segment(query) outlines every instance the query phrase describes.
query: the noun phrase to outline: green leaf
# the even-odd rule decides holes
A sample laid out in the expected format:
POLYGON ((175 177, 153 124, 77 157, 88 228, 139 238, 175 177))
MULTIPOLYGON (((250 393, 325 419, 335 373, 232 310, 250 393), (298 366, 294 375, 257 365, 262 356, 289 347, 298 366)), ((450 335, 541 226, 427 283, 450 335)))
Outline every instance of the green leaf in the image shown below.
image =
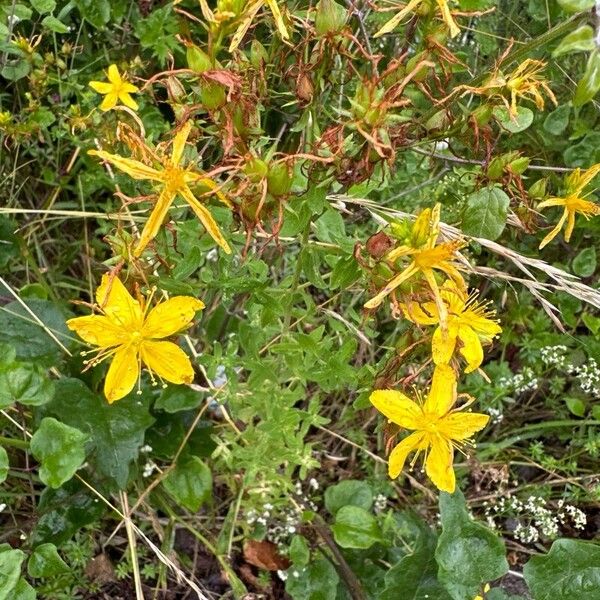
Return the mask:
POLYGON ((343 256, 337 261, 332 270, 330 280, 330 288, 334 290, 337 289, 345 289, 355 282, 361 276, 361 270, 356 260, 352 254, 347 256, 343 256))
POLYGON ((0 72, 0 75, 9 81, 16 81, 25 77, 28 75, 31 69, 30 63, 26 60, 18 58, 20 59, 13 59, 7 60, 4 66, 0 72))
POLYGON ((524 567, 524 577, 535 600, 597 600, 600 587, 600 545, 585 541, 566 539, 555 540, 548 554, 532 557, 524 567))
POLYGON ((35 589, 30 585, 24 577, 21 577, 14 588, 11 600, 35 600, 37 596, 35 589))
POLYGON ((509 568, 505 555, 504 543, 499 537, 486 527, 472 520, 467 511, 463 494, 458 488, 452 495, 445 492, 440 493, 439 503, 442 527, 442 533, 439 538, 435 555, 439 567, 438 577, 454 600, 462 600, 476 596, 485 583, 492 581, 504 575, 509 568))
POLYGON ((7 478, 10 466, 7 452, 4 447, 0 447, 0 483, 3 483, 7 478))
POLYGON ((27 405, 38 406, 45 404, 51 401, 54 395, 54 382, 47 377, 43 369, 37 365, 30 363, 22 363, 17 362, 7 365, 0 365, 0 408, 4 408, 16 402, 27 405))
POLYGON ((6 268, 15 257, 19 255, 19 238, 15 233, 18 227, 15 221, 2 216, 0 216, 0 268, 2 269, 6 268))
POLYGON ((332 515, 336 515, 339 509, 345 506, 357 506, 367 511, 371 509, 373 502, 373 495, 371 487, 365 481, 351 480, 345 480, 335 485, 328 487, 324 495, 325 507, 332 515))
POLYGON ((155 404, 155 408, 170 413, 175 413, 181 411, 190 410, 198 407, 204 398, 205 395, 185 385, 170 385, 162 391, 155 404))
POLYGON ((34 551, 31 555, 28 561, 27 568, 28 575, 33 578, 41 578, 50 577, 64 573, 70 572, 70 568, 63 560, 58 553, 56 546, 51 543, 45 543, 36 547, 34 551))
POLYGON ((180 505, 186 508, 192 512, 197 512, 202 504, 210 499, 212 492, 212 475, 210 470, 201 459, 195 456, 190 456, 180 460, 172 471, 163 479, 162 484, 171 497, 180 505))
POLYGON ((568 126, 570 113, 570 106, 568 104, 560 106, 550 113, 546 118, 543 125, 544 130, 554 135, 561 135, 568 126))
POLYGON ((15 588, 21 576, 21 565, 24 561, 25 555, 21 550, 11 548, 9 544, 0 544, 0 600, 13 600, 14 596, 15 588))
POLYGON ((139 396, 133 395, 111 405, 103 398, 93 393, 79 379, 62 379, 57 382, 54 400, 43 408, 48 412, 64 422, 88 434, 92 447, 89 459, 98 473, 114 480, 121 490, 126 486, 129 475, 129 463, 138 457, 139 449, 143 444, 145 431, 154 421, 148 411, 148 402, 139 396))
POLYGON ((512 116, 506 107, 498 107, 494 108, 493 113, 500 125, 506 130, 511 133, 518 133, 524 131, 532 124, 534 115, 530 108, 518 106, 516 115, 512 116))
POLYGON ((582 106, 593 99, 596 94, 600 89, 600 53, 596 50, 590 54, 583 77, 578 83, 573 100, 573 105, 577 107, 582 106))
POLYGON ((48 29, 54 32, 59 34, 68 33, 69 28, 57 18, 51 15, 47 15, 42 21, 42 25, 48 29))
POLYGON ((557 48, 553 51, 552 56, 555 58, 562 55, 574 52, 583 51, 590 51, 595 49, 594 31, 592 27, 586 24, 581 26, 563 38, 557 48))
POLYGON ((582 249, 573 260, 572 267, 575 274, 581 277, 589 277, 593 275, 596 269, 597 263, 596 249, 592 247, 582 249))
POLYGON ((307 565, 310 559, 310 549, 306 540, 302 535, 294 535, 290 544, 289 557, 295 567, 303 567, 307 565))
POLYGON ((50 13, 55 9, 56 5, 56 0, 30 0, 32 6, 37 12, 41 14, 50 13))
POLYGON ((595 0, 558 0, 558 3, 565 12, 574 13, 588 10, 595 5, 595 0))
POLYGON ((596 336, 600 332, 600 318, 590 313, 586 312, 582 314, 582 319, 587 328, 596 336))
POLYGON ((110 0, 72 0, 80 12, 83 18, 87 20, 94 28, 99 29, 108 23, 111 11, 110 0))
POLYGON ((581 417, 585 415, 586 408, 585 404, 581 399, 574 397, 567 397, 565 400, 567 406, 570 412, 576 416, 581 417))
POLYGON ((501 235, 505 227, 510 200, 506 193, 498 187, 490 187, 474 192, 468 196, 461 227, 467 235, 495 240, 501 235))
POLYGON ((336 598, 339 579, 336 571, 332 564, 326 559, 320 558, 311 562, 310 564, 299 571, 294 568, 288 570, 288 577, 286 581, 285 590, 294 600, 335 600, 336 598))
POLYGON ((336 543, 343 548, 349 548, 364 549, 369 548, 374 544, 383 541, 382 533, 378 524, 374 516, 363 508, 357 506, 347 505, 341 507, 336 514, 336 523, 331 527, 336 543))
POLYGON ((320 254, 316 251, 312 250, 308 248, 304 248, 300 254, 300 263, 302 267, 302 270, 307 280, 316 287, 320 289, 326 288, 327 286, 320 272, 320 254))
POLYGON ((64 424, 51 417, 45 417, 31 439, 30 446, 32 454, 41 464, 39 471, 40 479, 47 485, 54 488, 58 488, 72 477, 85 460, 85 444, 87 437, 84 433, 77 429, 64 424))

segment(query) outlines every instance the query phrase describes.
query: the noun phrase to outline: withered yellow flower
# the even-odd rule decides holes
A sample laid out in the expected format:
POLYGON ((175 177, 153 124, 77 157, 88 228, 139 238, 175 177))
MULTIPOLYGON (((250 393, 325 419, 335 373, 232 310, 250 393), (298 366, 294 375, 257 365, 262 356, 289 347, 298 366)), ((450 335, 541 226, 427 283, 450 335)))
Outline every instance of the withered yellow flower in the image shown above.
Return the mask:
POLYGON ((140 91, 136 86, 124 80, 121 76, 116 65, 113 64, 109 66, 107 74, 108 82, 90 81, 89 85, 93 90, 105 96, 100 106, 100 110, 107 111, 113 109, 119 102, 135 111, 138 109, 138 105, 133 99, 130 94, 140 91))
POLYGON ((437 244, 440 231, 440 206, 438 202, 433 209, 427 209, 423 210, 413 225, 409 243, 394 248, 385 257, 386 262, 391 263, 402 257, 411 257, 411 262, 405 269, 387 283, 382 290, 371 299, 364 304, 365 308, 371 309, 379 306, 386 296, 402 284, 418 274, 424 277, 432 292, 443 324, 446 320, 447 309, 441 298, 438 284, 435 277, 434 270, 440 271, 452 279, 458 287, 464 288, 465 284, 455 261, 457 250, 464 246, 464 242, 459 240, 437 244))
MULTIPOLYGON (((415 12, 425 0, 410 0, 403 9, 398 12, 388 21, 384 25, 373 37, 379 37, 392 31, 410 14, 415 12)), ((441 17, 448 28, 451 37, 455 37, 460 34, 460 30, 450 11, 448 0, 435 0, 441 13, 441 17)))
POLYGON ((484 428, 489 420, 489 415, 462 411, 474 400, 470 397, 464 406, 453 408, 457 399, 457 389, 456 376, 452 368, 447 365, 440 365, 435 368, 430 389, 425 402, 418 394, 416 401, 395 390, 375 390, 370 397, 370 402, 390 421, 413 432, 397 444, 390 454, 388 464, 389 476, 396 479, 402 471, 406 460, 411 451, 416 453, 410 464, 412 468, 421 452, 425 453, 425 472, 438 489, 451 493, 455 491, 455 474, 453 468, 454 449, 461 449, 468 444, 474 433, 484 428))
POLYGON ((502 332, 497 320, 492 318, 494 314, 488 307, 487 303, 477 302, 477 293, 466 294, 464 290, 449 279, 441 289, 441 297, 447 308, 448 313, 447 322, 447 331, 443 330, 440 324, 440 317, 437 305, 433 302, 428 302, 421 304, 412 301, 401 306, 405 317, 414 323, 424 325, 438 325, 432 337, 432 356, 435 364, 448 364, 457 348, 457 341, 461 344, 459 351, 468 363, 464 373, 470 373, 480 366, 484 357, 482 344, 490 344, 494 337, 502 332))
POLYGON ((541 209, 553 206, 564 206, 563 213, 557 224, 542 241, 539 246, 539 250, 546 246, 550 241, 556 237, 562 228, 566 220, 567 224, 565 229, 564 238, 566 242, 569 242, 575 225, 575 217, 578 213, 588 219, 592 216, 600 215, 600 206, 592 201, 586 200, 582 190, 589 184, 600 171, 600 162, 583 172, 578 168, 565 178, 565 185, 566 195, 563 197, 552 197, 540 203, 537 208, 541 209))
POLYGON ((244 12, 241 16, 242 20, 234 34, 230 43, 229 52, 234 52, 238 47, 244 37, 256 15, 262 7, 266 4, 271 12, 280 36, 284 40, 288 40, 290 36, 278 5, 277 0, 254 0, 247 3, 244 12))
POLYGON ((108 358, 113 358, 105 378, 104 393, 109 403, 122 399, 133 389, 140 376, 141 363, 147 368, 154 382, 154 376, 176 384, 191 383, 195 374, 189 359, 182 349, 174 343, 162 339, 173 335, 189 325, 196 312, 204 308, 204 303, 192 297, 178 296, 161 303, 150 309, 150 302, 133 298, 118 277, 105 274, 96 292, 96 302, 100 314, 74 318, 67 321, 68 328, 76 333, 87 343, 98 347, 96 356, 86 362, 88 367, 94 366, 108 358))
POLYGON ((193 170, 192 166, 186 167, 180 166, 186 142, 192 126, 192 122, 188 121, 175 136, 170 157, 164 157, 160 168, 153 168, 139 161, 103 151, 90 150, 88 154, 100 157, 136 180, 148 180, 162 184, 154 207, 144 227, 139 241, 134 251, 134 256, 139 257, 148 244, 157 234, 172 203, 177 195, 181 196, 191 208, 214 240, 227 254, 231 251, 216 222, 207 208, 198 201, 189 187, 192 184, 200 184, 215 192, 219 200, 231 208, 232 204, 218 188, 216 183, 204 175, 193 170))

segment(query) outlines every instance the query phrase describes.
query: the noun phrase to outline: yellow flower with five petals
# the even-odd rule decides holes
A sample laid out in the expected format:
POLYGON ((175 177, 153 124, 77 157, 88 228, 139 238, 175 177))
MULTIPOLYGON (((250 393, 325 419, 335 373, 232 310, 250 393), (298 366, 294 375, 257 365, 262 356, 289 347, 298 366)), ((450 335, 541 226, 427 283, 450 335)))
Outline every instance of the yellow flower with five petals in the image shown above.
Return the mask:
POLYGON ((121 76, 116 65, 113 64, 109 66, 107 74, 108 82, 90 81, 89 85, 93 90, 105 96, 100 106, 100 110, 107 111, 113 109, 119 102, 135 111, 138 109, 138 105, 133 99, 130 94, 140 91, 136 86, 124 80, 121 76))
POLYGON ((557 224, 546 236, 539 245, 539 249, 545 247, 550 241, 556 237, 562 228, 566 220, 567 224, 565 229, 564 238, 566 242, 569 242, 575 225, 575 217, 577 213, 582 214, 587 220, 592 216, 600 215, 600 206, 592 201, 586 200, 583 194, 583 190, 594 178, 600 171, 600 162, 583 172, 578 168, 566 177, 565 182, 566 192, 566 196, 562 197, 553 197, 540 203, 537 208, 541 209, 553 206, 564 206, 563 213, 557 224))
POLYGON ((441 206, 438 202, 433 209, 424 209, 413 224, 409 241, 393 249, 384 258, 389 263, 393 263, 401 257, 411 257, 411 262, 406 268, 388 282, 381 291, 363 305, 369 309, 376 308, 383 302, 384 298, 405 282, 419 274, 423 276, 430 288, 439 311, 441 323, 445 323, 447 312, 446 307, 441 298, 434 271, 441 271, 455 282, 458 287, 465 288, 465 284, 455 261, 457 257, 456 253, 465 243, 459 240, 437 244, 440 231, 439 223, 441 206))
POLYGON ((395 390, 375 390, 370 397, 370 403, 390 421, 413 432, 397 444, 390 454, 388 464, 389 476, 394 479, 402 472, 406 459, 411 452, 417 452, 410 464, 413 466, 421 452, 425 453, 425 472, 438 489, 452 494, 455 489, 455 474, 453 468, 454 448, 460 449, 469 442, 474 433, 483 429, 490 419, 488 415, 463 411, 473 400, 458 408, 453 408, 458 398, 456 376, 452 368, 447 365, 440 365, 435 368, 430 389, 424 403, 418 395, 416 401, 395 390))
POLYGON ((109 403, 123 398, 132 390, 139 379, 142 364, 148 369, 153 380, 155 375, 160 379, 179 384, 192 382, 194 373, 190 360, 181 348, 174 343, 163 339, 175 334, 190 324, 196 312, 204 308, 204 303, 192 297, 176 296, 149 309, 150 302, 145 302, 141 297, 138 301, 132 297, 118 277, 105 274, 96 292, 96 300, 100 314, 72 318, 67 321, 68 328, 78 334, 85 342, 98 347, 96 356, 86 362, 87 368, 94 366, 108 358, 112 358, 104 384, 104 393, 109 403))
POLYGON ((464 373, 470 373, 480 366, 484 358, 482 343, 486 344, 490 343, 494 337, 502 332, 497 320, 493 319, 493 311, 489 310, 487 304, 478 302, 476 292, 468 295, 452 281, 447 280, 441 290, 441 297, 447 308, 447 330, 443 331, 440 325, 440 317, 437 305, 433 302, 422 303, 410 302, 402 305, 402 310, 406 318, 416 324, 425 325, 438 325, 432 337, 432 357, 436 365, 449 363, 456 349, 457 342, 462 343, 459 351, 468 363, 464 373))
MULTIPOLYGON (((232 204, 218 188, 216 183, 204 175, 195 171, 190 167, 184 167, 180 165, 186 142, 193 123, 189 120, 174 137, 171 156, 163 158, 160 168, 153 168, 139 161, 104 151, 91 150, 87 153, 101 158, 136 180, 148 180, 162 184, 157 200, 148 220, 144 227, 139 241, 134 251, 134 256, 139 257, 148 244, 157 234, 172 203, 177 195, 181 196, 194 212, 214 240, 227 254, 231 251, 216 222, 207 208, 197 200, 190 188, 191 184, 201 184, 215 192, 219 200, 231 208, 232 204)), ((154 154, 149 149, 149 154, 154 154)))

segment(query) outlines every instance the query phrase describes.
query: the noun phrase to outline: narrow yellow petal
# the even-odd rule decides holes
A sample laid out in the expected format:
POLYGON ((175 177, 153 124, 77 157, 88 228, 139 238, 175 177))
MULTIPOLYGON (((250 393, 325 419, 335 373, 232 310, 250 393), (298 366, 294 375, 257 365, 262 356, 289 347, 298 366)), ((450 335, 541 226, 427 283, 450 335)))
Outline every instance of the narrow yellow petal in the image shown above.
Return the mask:
POLYGON ((438 489, 449 493, 453 493, 455 489, 455 474, 453 468, 453 449, 451 443, 446 439, 439 435, 434 435, 430 441, 431 445, 425 466, 427 475, 438 489))
POLYGON ((437 3, 442 14, 442 18, 448 27, 450 32, 450 36, 453 38, 460 34, 460 29, 451 14, 448 4, 448 0, 437 0, 437 3))
POLYGON ((555 206, 564 206, 566 203, 566 199, 558 197, 552 197, 542 202, 537 205, 537 209, 540 210, 544 208, 555 206))
POLYGON ((204 308, 204 303, 196 298, 185 296, 177 296, 159 304, 150 311, 143 325, 142 334, 144 338, 162 338, 170 336, 176 333, 188 325, 194 318, 196 312, 204 308))
POLYGON ((141 234, 140 239, 134 251, 134 256, 139 257, 148 244, 157 234, 164 221, 168 211, 174 199, 174 192, 166 186, 159 195, 141 234))
POLYGON ((382 290, 371 299, 364 304, 364 308, 371 309, 378 307, 389 294, 403 283, 409 279, 415 274, 417 273, 418 269, 413 261, 405 270, 388 282, 382 290))
POLYGON ((575 212, 570 210, 568 212, 567 224, 565 230, 564 236, 565 242, 569 242, 574 228, 575 222, 575 212))
POLYGON ((112 91, 105 95, 100 105, 100 109, 103 111, 108 111, 113 109, 117 105, 118 101, 118 95, 112 91))
POLYGON ((194 212, 206 229, 209 234, 215 241, 228 255, 232 252, 229 245, 223 236, 216 222, 209 211, 195 198, 188 186, 184 186, 178 190, 179 192, 190 206, 194 212))
POLYGON ((448 364, 452 357, 455 349, 458 330, 456 323, 450 323, 445 332, 441 327, 437 327, 432 337, 432 356, 433 360, 436 365, 448 364))
POLYGON ((393 390, 375 390, 370 396, 369 400, 375 408, 391 421, 402 427, 410 429, 419 429, 422 419, 422 411, 420 406, 412 400, 400 392, 393 390))
POLYGON ((600 172, 600 163, 599 163, 589 168, 580 175, 578 173, 577 182, 577 192, 581 192, 600 172))
POLYGON ((105 151, 89 150, 88 155, 97 156, 111 164, 134 179, 141 180, 163 181, 163 177, 161 172, 146 165, 136 160, 125 158, 105 151))
POLYGON ((221 192, 219 184, 207 177, 199 173, 195 173, 191 171, 187 171, 184 175, 185 183, 189 184, 193 183, 194 184, 203 186, 214 192, 214 193, 222 203, 230 208, 234 208, 233 203, 221 192))
POLYGON ((128 94, 134 93, 138 93, 140 89, 136 86, 128 82, 124 82, 121 86, 121 91, 128 94))
POLYGON ((114 322, 107 317, 102 315, 89 315, 91 316, 78 317, 67 320, 66 323, 68 328, 73 331, 87 343, 105 348, 120 345, 126 342, 128 337, 127 332, 123 329, 116 326, 114 322))
POLYGON ((185 145, 189 136, 193 124, 192 120, 188 120, 176 135, 173 141, 172 148, 172 152, 171 161, 173 165, 179 165, 184 151, 185 145))
POLYGON ((264 3, 264 0, 257 0, 248 10, 233 36, 229 48, 229 52, 232 53, 236 50, 244 37, 254 18, 264 3))
POLYGON ((448 412, 456 400, 457 396, 457 384, 456 375, 453 369, 447 364, 441 364, 436 366, 433 374, 431 387, 423 408, 423 412, 443 416, 448 412))
POLYGON ((131 97, 129 93, 121 91, 118 97, 122 104, 135 111, 137 111, 139 107, 136 101, 131 97))
POLYGON ((189 359, 185 352, 174 343, 166 341, 144 341, 140 347, 140 356, 143 363, 153 372, 163 379, 176 384, 191 383, 194 377, 194 371, 189 359))
POLYGON ((111 92, 114 88, 113 84, 106 82, 90 81, 88 85, 95 91, 101 94, 107 94, 111 92))
POLYGON ((384 26, 373 36, 376 38, 388 33, 394 30, 406 16, 412 12, 423 0, 411 0, 405 7, 384 24, 384 26))
POLYGON ((278 30, 281 37, 285 40, 289 39, 289 34, 286 27, 281 13, 276 0, 266 0, 274 19, 278 30))
POLYGON ((458 337, 462 343, 462 347, 460 348, 460 352, 467 362, 467 366, 465 369, 465 373, 470 373, 477 369, 482 363, 484 355, 481 342, 478 336, 471 327, 465 325, 461 325, 458 331, 458 337))
POLYGON ((137 331, 141 327, 143 315, 141 307, 138 301, 134 299, 117 276, 112 276, 109 274, 103 274, 100 286, 96 289, 96 301, 99 306, 107 317, 118 327, 123 329, 127 332, 137 331))
POLYGON ((117 67, 115 64, 111 64, 108 69, 108 80, 116 86, 120 86, 122 82, 122 79, 120 75, 117 67))
POLYGON ((398 477, 402 471, 407 457, 411 452, 420 448, 425 437, 424 432, 416 432, 409 435, 396 445, 390 454, 388 461, 388 470, 390 478, 394 479, 398 477))
POLYGON ((133 346, 123 346, 117 350, 113 358, 107 373, 104 386, 104 394, 110 404, 121 399, 131 392, 139 376, 139 364, 137 352, 133 346))
POLYGON ((484 428, 490 419, 489 415, 479 413, 461 412, 452 412, 440 420, 437 426, 439 431, 446 437, 450 439, 460 441, 469 439, 477 432, 484 428))
POLYGON ((406 319, 416 324, 425 325, 430 325, 438 323, 437 310, 436 308, 434 312, 430 312, 425 305, 421 305, 416 302, 409 302, 401 305, 402 311, 406 319))
POLYGON ((556 237, 562 228, 568 215, 568 211, 565 207, 563 214, 555 227, 547 234, 539 245, 539 249, 543 248, 551 241, 556 237))

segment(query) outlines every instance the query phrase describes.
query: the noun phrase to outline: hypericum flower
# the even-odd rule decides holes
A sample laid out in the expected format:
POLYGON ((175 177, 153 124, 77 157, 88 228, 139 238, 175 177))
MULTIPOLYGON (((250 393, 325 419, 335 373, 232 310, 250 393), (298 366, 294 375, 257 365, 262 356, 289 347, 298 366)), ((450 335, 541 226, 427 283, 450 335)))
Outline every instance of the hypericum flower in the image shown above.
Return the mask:
MULTIPOLYGON (((139 241, 134 251, 134 256, 139 257, 147 245, 157 234, 176 195, 180 195, 192 209, 213 239, 229 254, 231 250, 209 210, 198 201, 190 189, 189 184, 201 184, 215 192, 221 202, 231 208, 232 204, 219 190, 217 184, 203 174, 193 171, 191 166, 186 168, 180 165, 185 145, 193 123, 189 120, 177 134, 173 141, 171 157, 162 157, 160 168, 153 168, 139 161, 103 151, 90 150, 88 153, 102 158, 133 178, 139 180, 149 180, 162 184, 156 203, 143 230, 139 241)), ((154 155, 153 151, 146 147, 147 154, 154 155)))
POLYGON ((591 216, 600 215, 600 206, 593 202, 585 199, 583 192, 584 189, 600 171, 600 162, 581 173, 579 168, 574 171, 565 178, 566 197, 553 197, 540 203, 537 209, 541 209, 552 206, 564 206, 563 214, 557 224, 551 231, 542 241, 538 247, 541 249, 557 236, 567 220, 567 225, 565 230, 564 237, 565 241, 569 243, 575 224, 575 216, 577 213, 582 214, 588 221, 591 216))
POLYGON ((542 111, 546 105, 541 91, 545 92, 555 105, 557 105, 556 99, 546 80, 539 73, 546 67, 546 63, 540 60, 526 59, 509 74, 505 76, 498 68, 482 86, 476 87, 464 85, 457 88, 464 90, 462 95, 471 93, 500 99, 513 118, 517 115, 517 99, 521 98, 534 101, 537 108, 542 111), (510 94, 510 103, 505 97, 505 93, 510 94))
MULTIPOLYGON (((414 13, 425 0, 410 0, 406 6, 397 13, 376 33, 374 37, 379 37, 394 30, 405 17, 411 13, 414 13)), ((456 36, 461 32, 450 11, 448 4, 448 0, 436 0, 442 18, 449 30, 451 38, 456 36)))
MULTIPOLYGON (((437 327, 432 337, 432 356, 435 364, 447 364, 452 359, 458 340, 462 343, 459 351, 468 363, 464 373, 470 373, 479 367, 483 360, 483 352, 482 343, 490 343, 494 337, 502 332, 497 320, 493 319, 494 312, 488 309, 488 303, 477 302, 477 292, 467 295, 461 287, 457 287, 455 283, 449 280, 443 286, 441 290, 441 297, 447 308, 447 331, 443 331, 441 326, 437 327)), ((437 305, 433 302, 428 302, 421 304, 414 302, 409 302, 401 306, 405 317, 416 324, 427 325, 440 324, 440 317, 437 305)))
POLYGON ((439 310, 442 324, 446 321, 446 307, 441 299, 438 285, 434 273, 434 269, 443 272, 455 282, 458 287, 465 287, 464 281, 454 261, 458 249, 464 246, 464 242, 459 240, 436 244, 439 235, 440 205, 438 202, 433 209, 427 209, 423 210, 412 226, 409 243, 392 249, 384 258, 389 263, 394 263, 399 257, 410 256, 413 260, 402 272, 388 282, 381 291, 364 305, 367 309, 376 308, 381 304, 385 297, 403 283, 418 274, 422 274, 430 287, 439 310))
POLYGON ((107 373, 104 386, 104 393, 109 403, 121 399, 133 389, 140 376, 141 363, 148 369, 154 383, 154 374, 160 379, 177 384, 192 383, 194 373, 189 358, 174 342, 160 340, 173 335, 189 325, 196 312, 204 308, 204 303, 192 297, 176 296, 149 309, 150 301, 146 302, 141 297, 138 301, 132 297, 118 277, 105 274, 96 292, 96 302, 100 314, 74 318, 67 321, 68 328, 74 331, 86 342, 98 347, 96 357, 84 362, 89 368, 112 356, 112 361, 107 373))
POLYGON ((464 406, 452 409, 457 399, 456 376, 452 368, 447 365, 439 365, 435 369, 429 394, 424 402, 419 394, 416 402, 400 392, 392 390, 375 390, 370 397, 370 402, 390 421, 413 432, 397 444, 390 454, 388 464, 389 476, 394 479, 400 475, 407 457, 414 450, 416 454, 410 463, 413 467, 421 451, 425 452, 425 471, 433 483, 441 490, 453 493, 455 488, 455 476, 453 468, 454 448, 460 449, 470 443, 469 439, 486 425, 490 415, 461 411, 474 401, 470 397, 464 406))
POLYGON ((134 111, 138 109, 138 105, 129 94, 138 92, 139 90, 136 86, 124 80, 121 76, 116 65, 113 64, 109 66, 107 76, 109 82, 90 81, 89 86, 95 91, 106 96, 100 106, 100 110, 107 111, 112 109, 120 102, 134 111))

